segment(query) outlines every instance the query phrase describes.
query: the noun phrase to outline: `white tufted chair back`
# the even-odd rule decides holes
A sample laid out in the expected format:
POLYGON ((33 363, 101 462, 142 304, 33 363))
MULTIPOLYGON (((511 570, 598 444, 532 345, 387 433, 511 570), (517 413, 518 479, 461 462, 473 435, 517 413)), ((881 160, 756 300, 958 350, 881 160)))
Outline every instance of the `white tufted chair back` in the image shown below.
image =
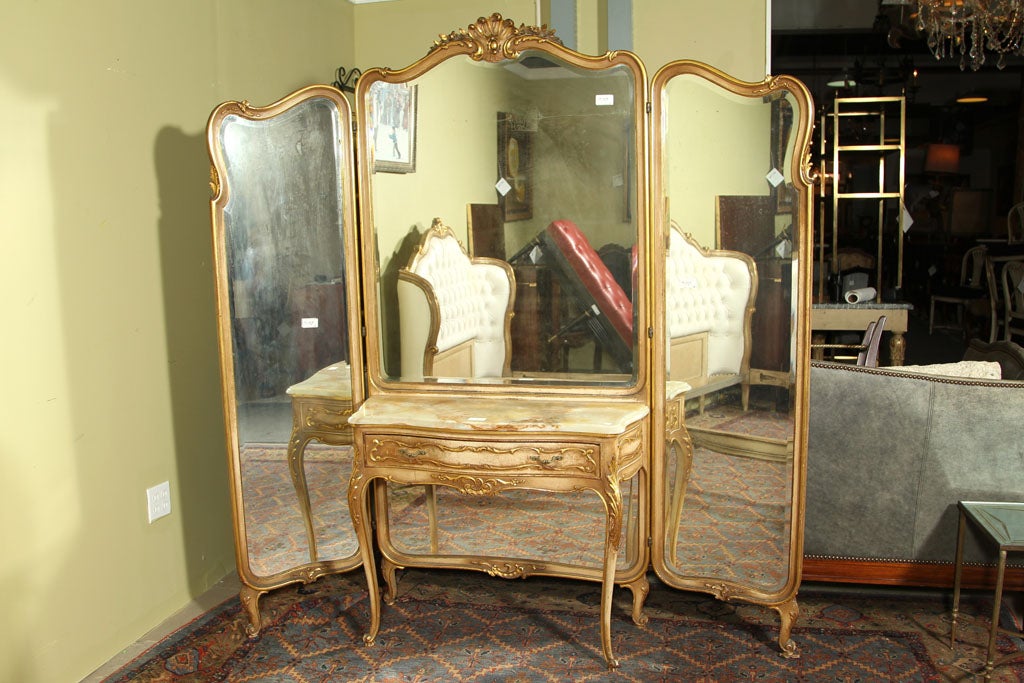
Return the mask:
POLYGON ((707 251, 672 223, 666 267, 666 311, 668 337, 672 339, 702 332, 708 332, 707 353, 707 370, 709 375, 729 373, 746 373, 749 360, 749 327, 756 287, 756 270, 752 259, 739 252, 707 251))
POLYGON ((434 362, 437 357, 461 346, 470 360, 460 372, 469 377, 493 377, 507 374, 510 366, 509 330, 514 300, 514 277, 508 264, 496 259, 470 259, 451 229, 436 219, 407 267, 399 271, 398 294, 401 338, 402 373, 404 379, 416 379, 435 374, 434 362))

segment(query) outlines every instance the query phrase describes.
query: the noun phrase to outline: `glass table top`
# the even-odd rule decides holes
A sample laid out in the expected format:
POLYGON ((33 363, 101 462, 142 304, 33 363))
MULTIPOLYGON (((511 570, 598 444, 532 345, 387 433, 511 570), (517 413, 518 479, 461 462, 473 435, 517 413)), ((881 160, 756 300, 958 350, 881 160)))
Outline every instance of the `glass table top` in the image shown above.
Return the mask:
POLYGON ((959 508, 978 525, 994 542, 998 543, 1001 549, 1016 551, 1024 551, 1024 503, 1006 502, 993 502, 959 501, 959 508))

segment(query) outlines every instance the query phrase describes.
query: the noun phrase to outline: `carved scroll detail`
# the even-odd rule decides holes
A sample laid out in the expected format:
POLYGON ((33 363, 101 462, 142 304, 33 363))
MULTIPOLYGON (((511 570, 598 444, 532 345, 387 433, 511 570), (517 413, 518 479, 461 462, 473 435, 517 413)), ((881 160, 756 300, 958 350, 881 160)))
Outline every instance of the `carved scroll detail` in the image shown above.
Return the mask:
POLYGON ((622 528, 622 499, 619 480, 613 469, 613 473, 608 474, 605 478, 607 489, 602 495, 606 506, 608 527, 607 544, 609 548, 617 549, 620 543, 622 528))
POLYGON ((734 595, 731 589, 728 585, 721 583, 705 583, 704 585, 705 589, 717 599, 722 601, 729 602, 733 599, 734 595))
POLYGON ((353 409, 350 407, 344 409, 336 410, 318 406, 312 406, 305 417, 305 426, 311 428, 335 428, 348 426, 348 418, 353 414, 353 409))
POLYGON ((221 192, 220 178, 215 166, 211 164, 210 169, 210 177, 209 184, 211 193, 213 197, 218 197, 221 192))
POLYGON ((507 579, 524 578, 541 570, 544 567, 534 564, 523 564, 512 562, 507 562, 496 564, 484 561, 479 561, 474 564, 478 565, 489 575, 507 579))
POLYGON ((614 467, 618 467, 623 463, 631 461, 637 456, 642 455, 644 447, 644 430, 639 424, 637 427, 621 435, 617 441, 614 467))
POLYGON ((365 484, 361 458, 353 457, 352 468, 348 490, 348 498, 350 517, 354 526, 358 529, 362 522, 362 508, 360 498, 360 490, 365 484))
POLYGON ((666 431, 672 431, 676 430, 681 426, 682 422, 681 409, 679 401, 670 401, 666 407, 666 431))
POLYGON ((503 479, 475 477, 466 475, 460 476, 451 476, 440 474, 434 478, 440 483, 451 486, 462 493, 472 495, 492 495, 519 485, 519 480, 509 480, 503 479))

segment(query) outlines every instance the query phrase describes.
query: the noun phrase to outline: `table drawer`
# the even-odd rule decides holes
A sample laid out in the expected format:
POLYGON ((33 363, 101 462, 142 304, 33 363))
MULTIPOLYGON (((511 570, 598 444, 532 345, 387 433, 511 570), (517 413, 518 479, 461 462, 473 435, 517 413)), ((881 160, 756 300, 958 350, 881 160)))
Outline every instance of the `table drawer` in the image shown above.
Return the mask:
POLYGON ((597 475, 599 471, 598 459, 600 446, 596 443, 490 441, 441 438, 430 438, 396 435, 366 434, 362 441, 367 465, 375 467, 470 469, 478 472, 513 473, 524 475, 534 474, 597 475))
POLYGON ((352 402, 340 400, 293 399, 293 409, 296 426, 304 429, 319 430, 351 430, 348 420, 353 412, 352 402))

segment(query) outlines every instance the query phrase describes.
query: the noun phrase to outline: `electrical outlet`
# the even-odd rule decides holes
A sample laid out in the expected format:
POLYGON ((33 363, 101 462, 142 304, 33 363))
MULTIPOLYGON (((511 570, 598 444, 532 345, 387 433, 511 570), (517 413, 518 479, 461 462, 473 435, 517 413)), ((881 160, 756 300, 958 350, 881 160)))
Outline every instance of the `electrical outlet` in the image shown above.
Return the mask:
POLYGON ((148 516, 149 524, 160 518, 170 514, 171 510, 171 506, 169 482, 165 482, 149 488, 146 491, 148 506, 148 516))

